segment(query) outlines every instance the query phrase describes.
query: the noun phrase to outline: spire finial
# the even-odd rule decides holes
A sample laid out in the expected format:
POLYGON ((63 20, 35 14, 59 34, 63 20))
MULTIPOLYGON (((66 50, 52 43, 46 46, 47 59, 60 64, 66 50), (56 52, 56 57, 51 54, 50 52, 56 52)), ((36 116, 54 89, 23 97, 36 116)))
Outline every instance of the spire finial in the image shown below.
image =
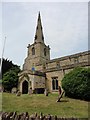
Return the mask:
POLYGON ((40 12, 39 10, 39 14, 40 16, 40 12))
POLYGON ((39 10, 38 16, 38 20, 42 19, 41 18, 40 15, 40 11, 39 10))

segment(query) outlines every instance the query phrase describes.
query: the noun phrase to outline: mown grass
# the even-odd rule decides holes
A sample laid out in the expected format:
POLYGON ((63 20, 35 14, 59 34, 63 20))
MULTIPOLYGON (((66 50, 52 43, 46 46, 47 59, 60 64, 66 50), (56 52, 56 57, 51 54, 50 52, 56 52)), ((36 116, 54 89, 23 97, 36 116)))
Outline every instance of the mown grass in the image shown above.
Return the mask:
POLYGON ((25 112, 29 112, 27 113, 32 114, 36 112, 39 113, 41 112, 46 115, 49 114, 53 115, 57 115, 59 117, 67 117, 67 118, 71 117, 84 118, 88 118, 88 102, 64 97, 60 100, 62 101, 57 103, 56 101, 58 97, 58 94, 49 94, 49 96, 48 97, 43 94, 38 94, 30 95, 26 94, 26 95, 24 94, 20 96, 16 96, 15 94, 5 93, 3 93, 2 96, 2 111, 8 112, 15 111, 20 112, 18 113, 25 112))
POLYGON ((0 92, 0 112, 2 109, 2 94, 0 92))

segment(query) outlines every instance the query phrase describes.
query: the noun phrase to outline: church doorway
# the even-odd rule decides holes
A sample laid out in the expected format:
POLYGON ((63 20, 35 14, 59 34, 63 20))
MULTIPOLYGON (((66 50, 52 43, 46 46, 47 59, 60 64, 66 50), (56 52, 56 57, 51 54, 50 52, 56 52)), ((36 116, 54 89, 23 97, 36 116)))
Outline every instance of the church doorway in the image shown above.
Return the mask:
POLYGON ((22 84, 22 94, 27 94, 28 92, 28 82, 25 80, 22 84))

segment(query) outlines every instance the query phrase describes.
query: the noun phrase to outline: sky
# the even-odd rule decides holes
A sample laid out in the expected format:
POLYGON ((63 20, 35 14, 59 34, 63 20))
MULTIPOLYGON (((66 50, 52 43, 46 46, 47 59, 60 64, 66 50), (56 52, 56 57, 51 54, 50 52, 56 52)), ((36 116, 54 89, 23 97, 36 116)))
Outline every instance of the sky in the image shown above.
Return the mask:
POLYGON ((2 2, 2 6, 0 3, 0 16, 2 16, 2 19, 0 19, 0 23, 2 23, 2 29, 0 29, 0 35, 2 39, 2 42, 0 42, 0 47, 1 49, 4 45, 5 36, 6 36, 6 40, 5 45, 3 57, 13 61, 13 63, 18 64, 19 66, 23 66, 24 60, 27 56, 27 48, 28 44, 32 44, 34 41, 35 32, 37 23, 38 12, 40 11, 41 15, 41 19, 43 28, 44 38, 45 44, 50 46, 51 49, 50 52, 51 59, 57 58, 77 53, 85 51, 89 50, 88 49, 88 2, 2 2))

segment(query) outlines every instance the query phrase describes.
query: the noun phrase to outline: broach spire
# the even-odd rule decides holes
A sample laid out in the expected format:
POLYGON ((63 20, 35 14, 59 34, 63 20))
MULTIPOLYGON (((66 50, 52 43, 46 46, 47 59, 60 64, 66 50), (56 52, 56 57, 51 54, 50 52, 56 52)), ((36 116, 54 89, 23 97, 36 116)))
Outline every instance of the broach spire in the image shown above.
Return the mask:
POLYGON ((36 30, 35 39, 34 39, 36 43, 39 42, 44 43, 44 39, 42 27, 41 18, 40 13, 39 11, 38 17, 36 30))

